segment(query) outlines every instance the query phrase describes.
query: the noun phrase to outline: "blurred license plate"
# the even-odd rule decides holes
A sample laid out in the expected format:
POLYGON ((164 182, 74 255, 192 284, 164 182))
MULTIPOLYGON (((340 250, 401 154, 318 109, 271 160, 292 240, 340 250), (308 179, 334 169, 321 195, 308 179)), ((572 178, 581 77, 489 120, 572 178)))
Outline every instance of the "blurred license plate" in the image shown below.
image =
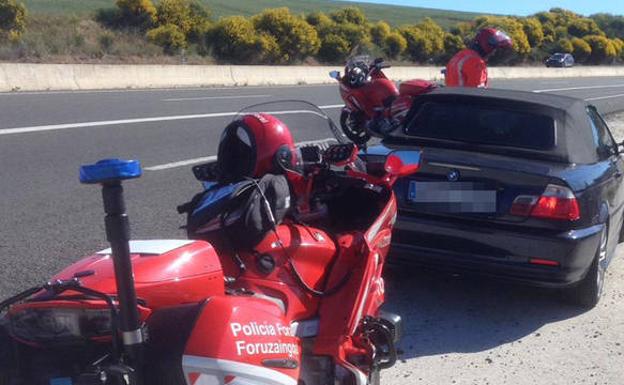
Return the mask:
POLYGON ((496 198, 496 190, 488 189, 479 184, 467 182, 430 182, 410 181, 407 200, 414 207, 424 211, 428 211, 454 213, 489 213, 496 212, 497 205, 496 198))
POLYGON ((67 377, 63 377, 61 378, 56 378, 50 379, 49 384, 52 385, 72 385, 73 383, 71 378, 67 377))

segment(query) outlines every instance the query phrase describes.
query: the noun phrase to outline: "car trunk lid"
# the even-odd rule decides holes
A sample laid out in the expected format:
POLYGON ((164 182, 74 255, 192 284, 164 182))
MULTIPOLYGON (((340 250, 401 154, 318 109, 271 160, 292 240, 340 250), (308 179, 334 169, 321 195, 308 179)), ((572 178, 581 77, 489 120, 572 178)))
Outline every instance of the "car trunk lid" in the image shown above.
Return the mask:
POLYGON ((424 215, 437 217, 460 218, 472 220, 511 223, 522 223, 528 219, 528 215, 512 215, 512 207, 518 197, 529 196, 540 197, 550 184, 567 186, 559 176, 565 168, 566 164, 555 164, 537 160, 509 157, 492 154, 441 148, 427 148, 423 153, 423 163, 419 172, 397 182, 395 189, 400 210, 407 215, 424 215))

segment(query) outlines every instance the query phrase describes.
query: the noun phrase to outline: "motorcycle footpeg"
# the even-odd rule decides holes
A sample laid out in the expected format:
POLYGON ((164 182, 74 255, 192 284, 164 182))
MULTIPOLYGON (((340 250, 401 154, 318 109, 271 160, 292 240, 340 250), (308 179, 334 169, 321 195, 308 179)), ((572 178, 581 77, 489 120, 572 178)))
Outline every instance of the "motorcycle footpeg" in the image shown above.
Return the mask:
POLYGON ((396 332, 393 330, 395 329, 392 323, 380 318, 368 317, 363 322, 362 327, 362 331, 369 339, 375 347, 376 355, 374 358, 374 366, 380 369, 386 369, 394 366, 398 358, 398 354, 395 342, 396 332))

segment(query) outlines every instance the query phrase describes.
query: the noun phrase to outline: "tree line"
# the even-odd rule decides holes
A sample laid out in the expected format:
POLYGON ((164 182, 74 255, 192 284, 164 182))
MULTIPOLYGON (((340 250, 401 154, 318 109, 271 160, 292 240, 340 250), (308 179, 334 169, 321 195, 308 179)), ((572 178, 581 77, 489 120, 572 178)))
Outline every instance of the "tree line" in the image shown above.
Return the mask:
MULTIPOLYGON (((589 64, 609 64, 624 61, 624 17, 607 14, 597 14, 586 17, 558 7, 526 17, 502 16, 480 16, 469 22, 460 22, 449 30, 445 30, 429 17, 415 24, 394 27, 383 21, 371 22, 358 7, 348 7, 329 13, 318 12, 302 15, 292 14, 288 8, 267 9, 252 17, 230 16, 214 20, 209 9, 197 0, 160 0, 156 4, 150 0, 116 0, 115 7, 98 11, 94 19, 107 28, 130 31, 144 36, 148 41, 160 46, 166 55, 176 55, 188 51, 215 58, 218 62, 240 64, 291 64, 311 61, 332 64, 342 63, 351 55, 365 53, 395 60, 424 64, 443 64, 458 51, 465 47, 478 29, 485 27, 496 27, 504 30, 513 38, 513 53, 494 57, 492 61, 499 64, 514 64, 540 62, 551 53, 558 52, 572 53, 578 62, 589 64)), ((0 38, 17 43, 27 27, 25 7, 16 0, 0 0, 0 38)))

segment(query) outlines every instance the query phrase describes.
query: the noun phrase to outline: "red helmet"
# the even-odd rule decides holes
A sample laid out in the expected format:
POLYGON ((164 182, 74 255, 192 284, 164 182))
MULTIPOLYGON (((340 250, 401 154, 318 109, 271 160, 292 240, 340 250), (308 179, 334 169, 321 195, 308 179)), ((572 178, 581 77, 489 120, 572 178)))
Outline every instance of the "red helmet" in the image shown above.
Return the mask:
POLYGON ((220 141, 217 160, 221 182, 230 182, 240 180, 246 177, 258 178, 268 173, 280 173, 284 168, 293 169, 296 162, 295 155, 295 148, 291 133, 285 124, 273 116, 262 113, 246 115, 232 122, 225 128, 220 141))
POLYGON ((495 50, 501 48, 507 48, 512 46, 512 39, 504 32, 500 30, 493 28, 487 28, 479 30, 475 37, 474 45, 478 47, 482 57, 491 54, 495 50))

